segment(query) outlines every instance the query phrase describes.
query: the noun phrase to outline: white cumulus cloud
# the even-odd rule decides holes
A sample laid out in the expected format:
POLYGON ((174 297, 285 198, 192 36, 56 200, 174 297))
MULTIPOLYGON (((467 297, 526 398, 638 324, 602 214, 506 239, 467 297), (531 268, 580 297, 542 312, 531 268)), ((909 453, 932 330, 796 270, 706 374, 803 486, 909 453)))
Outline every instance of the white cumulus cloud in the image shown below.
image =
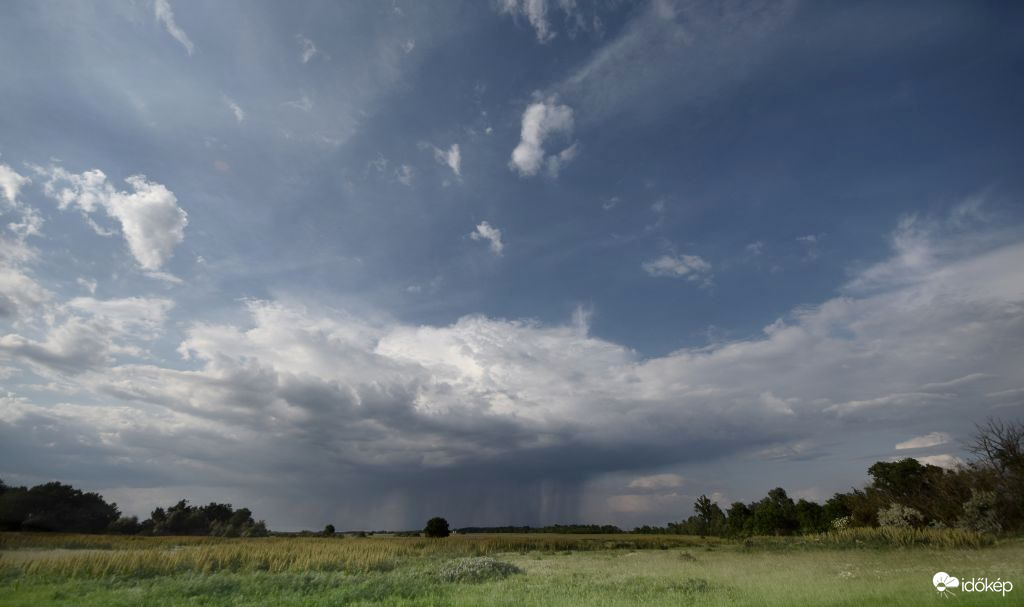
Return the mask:
POLYGON ((573 109, 566 105, 558 104, 553 98, 527 106, 522 118, 521 139, 511 155, 510 168, 516 170, 522 176, 534 176, 547 163, 549 169, 554 175, 563 166, 575 157, 578 148, 573 144, 553 156, 547 156, 544 147, 545 141, 554 134, 571 135, 574 124, 573 109))
POLYGON ((59 166, 41 170, 48 178, 43 191, 58 201, 60 209, 77 206, 86 216, 102 208, 108 216, 118 221, 130 252, 144 270, 157 271, 171 256, 175 247, 183 241, 187 218, 186 212, 178 206, 175 194, 164 185, 147 180, 144 175, 134 175, 125 180, 133 192, 119 191, 108 180, 103 172, 96 169, 77 174, 71 173, 59 166))
POLYGON ((477 225, 475 231, 469 235, 474 240, 484 240, 489 242, 489 246, 492 252, 499 256, 503 253, 504 245, 500 229, 491 226, 486 220, 477 225))
POLYGON ((10 167, 4 164, 0 164, 0 191, 11 206, 18 207, 18 198, 21 188, 31 182, 29 178, 19 174, 10 167))
POLYGON ((459 144, 455 143, 450 146, 448 150, 444 150, 433 146, 434 159, 441 164, 448 166, 456 176, 461 176, 461 153, 459 144))
POLYGON ((712 265, 697 255, 665 255, 642 263, 641 268, 652 277, 685 278, 692 281, 707 279, 711 273, 712 265))
POLYGON ((48 290, 42 287, 34 280, 22 272, 12 267, 0 267, 0 318, 9 317, 19 317, 30 313, 43 303, 50 299, 52 295, 48 290))

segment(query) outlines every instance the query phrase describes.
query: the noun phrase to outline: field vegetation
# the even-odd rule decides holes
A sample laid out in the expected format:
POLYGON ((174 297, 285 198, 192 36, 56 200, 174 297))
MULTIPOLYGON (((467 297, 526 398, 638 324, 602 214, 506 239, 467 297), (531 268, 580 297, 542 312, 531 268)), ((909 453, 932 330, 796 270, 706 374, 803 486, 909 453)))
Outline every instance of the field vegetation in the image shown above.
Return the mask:
MULTIPOLYGON (((843 530, 809 536, 731 539, 690 536, 534 534, 457 535, 445 538, 375 537, 280 537, 258 538, 105 536, 25 533, 0 533, 0 604, 13 606, 44 605, 696 605, 925 605, 937 599, 931 580, 936 571, 1024 581, 1024 542, 961 530, 877 529, 843 530)), ((970 604, 1012 604, 1012 597, 993 594, 970 596, 970 604)))

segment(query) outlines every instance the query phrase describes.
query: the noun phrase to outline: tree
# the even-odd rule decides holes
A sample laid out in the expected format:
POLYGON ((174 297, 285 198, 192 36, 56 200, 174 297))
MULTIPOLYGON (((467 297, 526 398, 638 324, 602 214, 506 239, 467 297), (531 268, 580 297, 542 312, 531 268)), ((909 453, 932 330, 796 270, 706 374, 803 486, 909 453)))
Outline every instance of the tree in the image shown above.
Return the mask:
POLYGON ((795 506, 792 500, 783 488, 775 488, 770 491, 767 497, 753 505, 753 529, 756 534, 763 535, 782 535, 794 533, 799 527, 799 522, 796 517, 795 506))
POLYGON ((328 536, 333 536, 335 533, 335 528, 333 524, 327 524, 324 529, 323 531, 323 535, 328 536))
POLYGON ((707 496, 702 494, 694 504, 694 509, 696 516, 696 527, 695 531, 701 536, 708 535, 720 535, 724 529, 726 517, 719 506, 710 500, 707 496))
POLYGON ((872 487, 883 493, 889 503, 896 503, 915 509, 923 515, 925 524, 941 516, 936 507, 945 482, 945 471, 940 467, 928 464, 922 464, 917 460, 910 457, 896 462, 878 462, 871 466, 868 471, 873 480, 872 487))
POLYGON ((449 523, 446 519, 439 517, 433 517, 428 521, 424 530, 424 534, 428 537, 438 538, 447 537, 450 535, 449 523))
POLYGON ((694 510, 700 523, 700 535, 706 535, 709 533, 713 514, 713 503, 706 495, 702 494, 698 498, 694 504, 694 510))
POLYGON ((999 420, 990 418, 985 425, 976 425, 976 435, 967 449, 980 458, 980 463, 993 469, 1001 477, 1024 474, 1024 423, 1009 422, 1005 423, 999 420))
POLYGON ((851 510, 846 500, 847 494, 835 493, 832 498, 826 501, 823 507, 823 515, 827 524, 827 528, 829 528, 834 520, 851 516, 851 510))
POLYGON ((9 496, 15 500, 13 513, 4 508, 5 527, 11 515, 20 516, 20 529, 31 531, 52 531, 82 533, 101 533, 120 516, 116 504, 109 504, 97 493, 85 493, 71 486, 56 482, 52 482, 33 487, 20 495, 10 490, 4 493, 3 497, 6 502, 9 496))
POLYGON ((201 509, 205 516, 211 523, 214 522, 228 523, 234 511, 231 504, 221 504, 212 502, 201 509))
POLYGON ((829 526, 832 520, 826 518, 824 507, 817 503, 806 500, 801 498, 795 505, 795 515, 799 525, 800 533, 815 533, 825 531, 829 526))
POLYGON ((735 537, 747 535, 751 532, 752 522, 752 513, 749 507, 742 502, 738 501, 731 504, 727 512, 727 527, 729 534, 735 537))
POLYGON ((985 424, 976 426, 976 435, 968 448, 977 458, 971 468, 978 478, 972 489, 972 497, 964 502, 972 501, 974 490, 995 493, 995 498, 992 507, 1003 530, 1021 529, 1024 525, 1024 423, 1016 422, 1007 423, 991 418, 985 424))

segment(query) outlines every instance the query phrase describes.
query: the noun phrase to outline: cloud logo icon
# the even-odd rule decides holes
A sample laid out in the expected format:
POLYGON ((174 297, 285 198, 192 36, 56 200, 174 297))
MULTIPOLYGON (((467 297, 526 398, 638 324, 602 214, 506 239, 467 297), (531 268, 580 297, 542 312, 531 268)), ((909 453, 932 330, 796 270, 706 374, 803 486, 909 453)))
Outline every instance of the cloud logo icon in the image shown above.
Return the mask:
POLYGON ((944 572, 938 572, 933 577, 933 584, 939 593, 944 593, 948 592, 953 588, 957 588, 959 585, 959 580, 955 577, 950 576, 944 572))

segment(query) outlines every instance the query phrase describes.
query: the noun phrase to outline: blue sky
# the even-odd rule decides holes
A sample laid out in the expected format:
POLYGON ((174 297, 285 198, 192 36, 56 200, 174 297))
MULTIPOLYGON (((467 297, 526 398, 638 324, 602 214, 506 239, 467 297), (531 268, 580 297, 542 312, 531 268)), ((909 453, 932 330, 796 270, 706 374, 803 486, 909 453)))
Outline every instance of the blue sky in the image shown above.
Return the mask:
POLYGON ((281 3, 140 1, 117 3, 7 2, 0 16, 0 377, 0 478, 11 484, 61 479, 102 492, 136 515, 181 497, 248 504, 274 528, 414 527, 439 512, 458 525, 612 522, 627 526, 679 519, 702 492, 726 503, 757 498, 776 485, 815 500, 860 483, 872 461, 909 455, 947 466, 962 458, 975 421, 1024 415, 1024 204, 1024 112, 1022 10, 1006 3, 585 2, 562 1, 281 3))

